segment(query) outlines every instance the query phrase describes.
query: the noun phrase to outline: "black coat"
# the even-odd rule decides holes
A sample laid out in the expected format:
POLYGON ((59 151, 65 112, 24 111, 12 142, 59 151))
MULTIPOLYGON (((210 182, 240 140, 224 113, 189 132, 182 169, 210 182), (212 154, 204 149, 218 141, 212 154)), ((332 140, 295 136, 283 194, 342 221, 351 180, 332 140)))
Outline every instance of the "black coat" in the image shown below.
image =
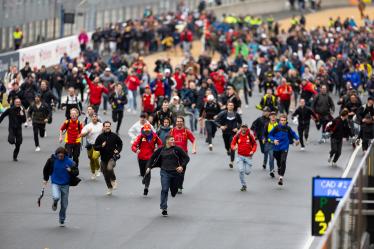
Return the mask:
MULTIPOLYGON (((175 157, 175 169, 180 166, 182 166, 184 170, 185 170, 188 163, 190 159, 186 152, 183 151, 180 147, 176 146, 173 147, 173 149, 175 157)), ((159 148, 153 153, 151 158, 150 159, 147 164, 147 168, 153 168, 158 167, 162 168, 162 164, 161 153, 164 148, 165 147, 160 147, 162 148, 159 148)))
POLYGON ((112 132, 108 132, 110 133, 103 133, 98 136, 95 142, 94 149, 100 152, 101 158, 102 161, 107 162, 112 158, 114 154, 114 150, 117 150, 119 154, 120 153, 122 149, 123 143, 120 137, 116 134, 112 132), (102 147, 102 145, 105 141, 106 143, 105 147, 102 147))
POLYGON ((25 110, 21 110, 21 107, 16 107, 14 106, 7 109, 6 110, 0 117, 0 124, 6 116, 9 116, 9 129, 13 128, 16 129, 21 129, 22 127, 22 123, 25 123, 26 121, 26 112, 25 110), (21 112, 23 112, 23 115, 21 115, 21 112))
POLYGON ((312 117, 314 117, 316 120, 317 118, 316 116, 310 107, 304 106, 303 108, 299 107, 298 107, 292 115, 292 119, 293 118, 296 116, 298 116, 298 121, 299 125, 308 124, 309 124, 312 117))

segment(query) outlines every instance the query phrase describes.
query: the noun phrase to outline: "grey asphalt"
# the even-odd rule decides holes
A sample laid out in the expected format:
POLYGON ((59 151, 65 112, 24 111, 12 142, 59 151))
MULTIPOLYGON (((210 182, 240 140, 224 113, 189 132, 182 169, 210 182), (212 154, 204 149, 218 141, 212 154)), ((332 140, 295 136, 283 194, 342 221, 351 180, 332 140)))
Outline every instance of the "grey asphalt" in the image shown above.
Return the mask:
MULTIPOLYGON (((58 213, 51 210, 51 193, 49 184, 40 209, 36 203, 42 181, 42 169, 46 160, 58 145, 58 127, 63 121, 63 112, 54 113, 54 122, 46 128, 48 137, 41 139, 41 151, 36 153, 31 128, 23 128, 24 139, 18 162, 11 161, 13 148, 7 142, 7 119, 0 126, 0 215, 0 249, 72 249, 131 248, 142 249, 209 248, 294 249, 302 248, 311 232, 311 178, 316 175, 327 176, 341 176, 352 150, 351 146, 345 143, 338 168, 329 167, 327 163, 329 143, 318 145, 319 134, 312 124, 309 144, 303 153, 298 147, 291 147, 289 155, 284 187, 278 187, 276 180, 270 178, 267 172, 262 169, 262 154, 258 151, 254 157, 252 174, 248 177, 248 192, 240 192, 240 184, 237 170, 228 168, 229 160, 225 152, 220 131, 214 140, 214 151, 210 152, 204 142, 204 138, 198 136, 198 153, 192 156, 187 170, 184 193, 174 198, 169 198, 169 218, 161 217, 159 208, 160 188, 158 170, 154 170, 149 197, 143 197, 141 179, 138 175, 138 167, 135 154, 131 152, 127 130, 137 120, 137 115, 126 113, 123 127, 120 134, 124 142, 124 150, 116 168, 119 187, 110 198, 105 195, 106 190, 103 176, 94 181, 90 180, 87 156, 84 148, 81 154, 80 173, 83 180, 78 187, 70 188, 69 206, 67 213, 67 226, 63 228, 58 227, 58 213)), ((254 106, 260 101, 257 93, 250 101, 250 108, 244 108, 244 121, 250 124, 260 113, 254 106)), ((101 116, 110 120, 110 116, 101 116)))

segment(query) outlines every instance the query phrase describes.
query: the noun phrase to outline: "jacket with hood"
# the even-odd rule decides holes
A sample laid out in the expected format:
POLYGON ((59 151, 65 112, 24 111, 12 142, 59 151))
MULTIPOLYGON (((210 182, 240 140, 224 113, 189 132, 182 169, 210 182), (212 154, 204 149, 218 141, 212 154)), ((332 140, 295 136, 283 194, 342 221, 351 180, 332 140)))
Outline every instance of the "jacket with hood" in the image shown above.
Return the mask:
POLYGON ((156 148, 156 144, 158 148, 162 146, 162 142, 160 138, 158 137, 156 133, 152 132, 147 136, 144 132, 143 127, 141 130, 141 134, 138 135, 133 143, 131 147, 132 151, 136 153, 138 149, 140 151, 138 154, 138 159, 143 160, 149 160, 151 157, 156 148))
POLYGON ((48 180, 51 175, 51 181, 53 184, 62 185, 69 185, 71 178, 72 177, 76 177, 79 173, 78 169, 74 175, 68 171, 67 172, 67 168, 71 168, 76 167, 76 165, 74 161, 66 155, 65 156, 63 160, 59 160, 56 154, 52 154, 50 158, 47 161, 43 169, 43 178, 45 181, 49 181, 48 180))
POLYGON ((293 140, 299 140, 299 138, 295 132, 287 125, 283 125, 279 124, 274 128, 273 128, 269 134, 268 138, 269 138, 272 143, 276 140, 280 141, 278 145, 274 145, 273 150, 276 151, 288 151, 289 147, 289 144, 292 144, 293 140))

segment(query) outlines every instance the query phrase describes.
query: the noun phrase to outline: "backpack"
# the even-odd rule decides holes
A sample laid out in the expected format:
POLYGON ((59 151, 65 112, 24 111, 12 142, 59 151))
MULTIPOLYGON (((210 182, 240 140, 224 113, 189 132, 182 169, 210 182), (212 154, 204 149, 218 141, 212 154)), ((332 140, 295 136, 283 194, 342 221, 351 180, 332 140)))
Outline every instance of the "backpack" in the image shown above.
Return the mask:
MULTIPOLYGON (((70 120, 72 119, 69 119, 64 122, 67 122, 66 125, 65 133, 66 133, 69 127, 70 123, 70 120)), ((81 132, 81 124, 79 120, 77 120, 78 122, 77 126, 78 124, 78 131, 80 135, 81 132)))
MULTIPOLYGON (((69 171, 70 179, 69 186, 77 186, 81 181, 82 180, 78 177, 79 173, 79 168, 76 166, 70 167, 71 171, 69 171)), ((49 170, 48 174, 51 175, 52 175, 54 168, 54 160, 55 160, 52 155, 47 161, 48 166, 49 170)))
MULTIPOLYGON (((188 138, 187 130, 185 127, 184 129, 184 134, 187 141, 188 138)), ((174 130, 174 128, 172 128, 169 133, 172 137, 173 136, 174 130)))
POLYGON ((288 126, 285 127, 287 128, 281 128, 278 124, 275 128, 274 126, 274 133, 277 134, 275 133, 282 131, 286 131, 287 129, 289 144, 293 144, 293 139, 294 139, 292 134, 291 132, 291 128, 288 126))

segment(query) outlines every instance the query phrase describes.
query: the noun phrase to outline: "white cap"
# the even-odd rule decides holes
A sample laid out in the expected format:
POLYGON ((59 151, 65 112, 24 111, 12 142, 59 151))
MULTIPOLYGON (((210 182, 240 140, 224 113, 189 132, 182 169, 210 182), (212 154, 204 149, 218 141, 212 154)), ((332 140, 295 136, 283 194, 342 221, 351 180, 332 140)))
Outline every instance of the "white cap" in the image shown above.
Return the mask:
POLYGON ((77 67, 73 67, 72 71, 74 72, 78 72, 78 68, 77 67))
POLYGON ((215 99, 213 95, 212 96, 211 94, 207 96, 207 100, 209 101, 213 101, 215 99))
POLYGON ((170 73, 171 72, 169 68, 166 68, 164 71, 164 73, 170 73))
POLYGON ((172 99, 175 100, 173 99, 178 100, 179 100, 179 96, 173 96, 172 99))
POLYGON ((104 69, 106 70, 104 71, 110 72, 112 70, 108 67, 104 69))
POLYGON ((317 54, 315 57, 316 60, 320 60, 320 55, 317 54))

